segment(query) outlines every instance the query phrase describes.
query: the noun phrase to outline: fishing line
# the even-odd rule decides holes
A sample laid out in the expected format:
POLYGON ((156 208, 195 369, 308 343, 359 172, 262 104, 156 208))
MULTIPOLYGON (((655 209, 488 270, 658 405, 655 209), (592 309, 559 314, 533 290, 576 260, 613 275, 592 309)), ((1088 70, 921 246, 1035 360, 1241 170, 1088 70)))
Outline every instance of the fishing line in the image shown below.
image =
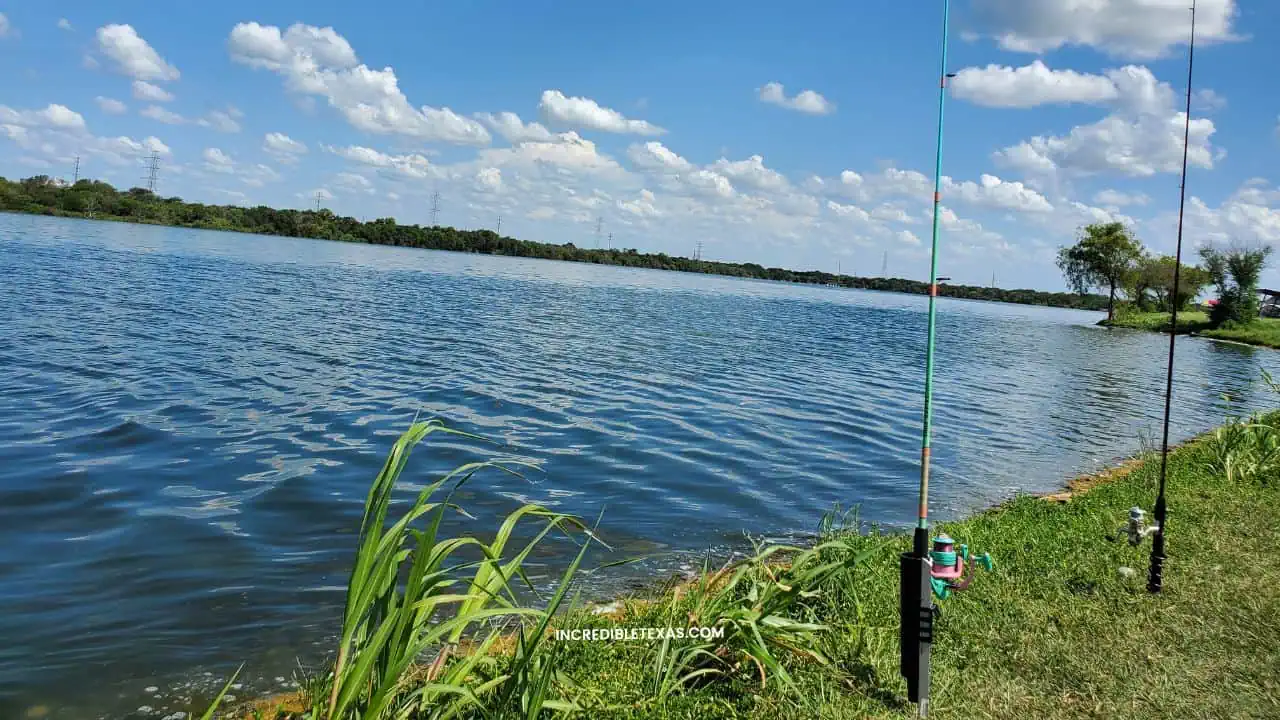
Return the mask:
POLYGON ((1187 167, 1189 146, 1189 133, 1194 55, 1195 27, 1195 1, 1193 0, 1188 65, 1185 121, 1184 128, 1184 150, 1181 172, 1180 202, 1172 295, 1172 305, 1164 408, 1162 454, 1157 497, 1154 509, 1154 529, 1147 591, 1158 594, 1162 588, 1164 562, 1166 558, 1164 543, 1167 519, 1166 486, 1175 354, 1175 348, 1180 286, 1180 276, 1187 167))

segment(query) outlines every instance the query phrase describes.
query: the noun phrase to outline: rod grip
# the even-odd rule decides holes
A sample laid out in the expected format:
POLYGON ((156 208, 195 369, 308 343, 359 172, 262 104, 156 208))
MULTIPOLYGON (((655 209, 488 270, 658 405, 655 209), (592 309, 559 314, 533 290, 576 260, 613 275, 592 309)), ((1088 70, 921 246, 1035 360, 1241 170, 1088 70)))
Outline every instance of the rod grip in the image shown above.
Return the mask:
POLYGON ((915 704, 929 698, 930 658, 934 617, 932 591, 930 583, 930 566, 927 559, 914 553, 905 553, 900 556, 900 672, 908 684, 908 699, 915 704))

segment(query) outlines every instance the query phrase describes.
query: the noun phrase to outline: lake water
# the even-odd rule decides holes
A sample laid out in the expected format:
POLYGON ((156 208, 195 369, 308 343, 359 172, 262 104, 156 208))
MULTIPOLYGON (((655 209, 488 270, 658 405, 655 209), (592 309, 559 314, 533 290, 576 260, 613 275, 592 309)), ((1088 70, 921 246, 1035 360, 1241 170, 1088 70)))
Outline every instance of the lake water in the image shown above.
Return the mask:
MULTIPOLYGON (((694 553, 741 550, 745 533, 778 537, 805 535, 834 504, 861 505, 861 518, 897 526, 912 522, 917 473, 926 298, 567 263, 0 214, 0 717, 19 717, 31 706, 46 705, 50 718, 117 717, 144 705, 163 715, 247 660, 245 693, 269 691, 331 645, 364 496, 392 441, 417 416, 436 416, 501 445, 430 441, 410 462, 409 485, 465 461, 501 453, 541 464, 526 480, 494 474, 477 478, 461 501, 477 520, 457 519, 450 530, 489 532, 495 518, 530 500, 592 518, 604 509, 603 534, 621 557, 655 555, 637 566, 591 579, 596 594, 697 562, 694 553)), ((1095 313, 947 300, 940 302, 933 516, 952 518, 1020 493, 1050 491, 1074 475, 1104 466, 1158 438, 1167 339, 1156 334, 1098 329, 1095 313)), ((1174 433, 1179 439, 1215 425, 1227 411, 1223 392, 1245 408, 1266 401, 1258 370, 1280 371, 1274 352, 1188 338, 1179 343, 1174 433)), ((544 578, 554 572, 570 547, 553 542, 537 560, 544 578)))

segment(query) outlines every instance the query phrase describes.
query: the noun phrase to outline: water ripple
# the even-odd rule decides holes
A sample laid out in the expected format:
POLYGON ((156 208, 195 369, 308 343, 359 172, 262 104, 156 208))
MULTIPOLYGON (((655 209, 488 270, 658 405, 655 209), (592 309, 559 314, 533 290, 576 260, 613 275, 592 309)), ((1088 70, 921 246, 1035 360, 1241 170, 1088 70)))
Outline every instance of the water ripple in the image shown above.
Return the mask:
MULTIPOLYGON (((861 517, 895 526, 910 520, 916 481, 924 352, 924 298, 672 273, 0 214, 6 281, 0 285, 0 642, 0 717, 17 717, 30 705, 47 704, 58 719, 134 709, 146 684, 186 687, 250 660, 250 678, 291 674, 295 656, 317 659, 331 643, 365 493, 393 438, 416 416, 437 416, 498 443, 487 448, 446 438, 417 453, 396 494, 407 500, 441 471, 489 452, 537 463, 526 478, 494 475, 477 478, 459 497, 476 519, 450 518, 450 532, 485 532, 521 502, 537 502, 591 518, 604 511, 604 535, 623 558, 665 552, 627 569, 640 575, 687 571, 700 553, 742 550, 745 533, 802 537, 832 505, 861 504, 861 517)), ((1158 335, 1097 330, 1092 314, 948 300, 942 303, 935 417, 935 515, 952 518, 1021 491, 1041 491, 1137 450, 1140 436, 1153 437, 1161 416, 1164 340, 1158 335)), ((1269 352, 1188 339, 1180 344, 1175 435, 1180 438, 1213 425, 1224 414, 1223 392, 1244 407, 1260 402, 1259 367, 1280 370, 1269 352)), ((550 543, 531 566, 543 584, 551 582, 573 547, 550 543)), ((635 581, 620 572, 592 575, 593 592, 608 594, 635 581)))

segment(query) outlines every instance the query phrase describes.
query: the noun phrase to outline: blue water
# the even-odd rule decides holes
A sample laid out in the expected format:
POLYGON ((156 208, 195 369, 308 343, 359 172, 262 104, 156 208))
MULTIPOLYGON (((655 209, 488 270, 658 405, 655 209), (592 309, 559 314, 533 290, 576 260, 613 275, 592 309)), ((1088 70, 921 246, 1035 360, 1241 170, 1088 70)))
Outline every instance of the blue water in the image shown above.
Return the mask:
MULTIPOLYGON (((330 647, 363 498, 392 441, 417 416, 440 416, 453 426, 494 439, 495 445, 433 440, 413 457, 404 495, 436 472, 494 453, 539 463, 528 479, 485 475, 460 500, 476 519, 457 518, 449 530, 488 532, 497 517, 530 500, 592 518, 604 509, 603 534, 621 556, 657 555, 640 564, 590 579, 597 594, 689 566, 692 552, 741 550, 745 532, 773 537, 805 535, 832 505, 860 504, 862 519, 900 526, 912 518, 920 428, 925 298, 633 269, 0 214, 0 718, 45 705, 51 718, 118 717, 145 705, 161 716, 247 660, 245 693, 270 691, 330 647)), ((945 520, 1019 493, 1049 491, 1071 476, 1104 466, 1158 438, 1166 339, 1156 334, 1098 329, 1096 313, 947 300, 940 302, 933 515, 945 520)), ((1179 342, 1174 435, 1179 438, 1213 426, 1225 413, 1224 392, 1243 408, 1265 401, 1258 369, 1280 371, 1275 352, 1188 338, 1179 342)), ((545 581, 572 547, 553 543, 536 559, 545 581)))

